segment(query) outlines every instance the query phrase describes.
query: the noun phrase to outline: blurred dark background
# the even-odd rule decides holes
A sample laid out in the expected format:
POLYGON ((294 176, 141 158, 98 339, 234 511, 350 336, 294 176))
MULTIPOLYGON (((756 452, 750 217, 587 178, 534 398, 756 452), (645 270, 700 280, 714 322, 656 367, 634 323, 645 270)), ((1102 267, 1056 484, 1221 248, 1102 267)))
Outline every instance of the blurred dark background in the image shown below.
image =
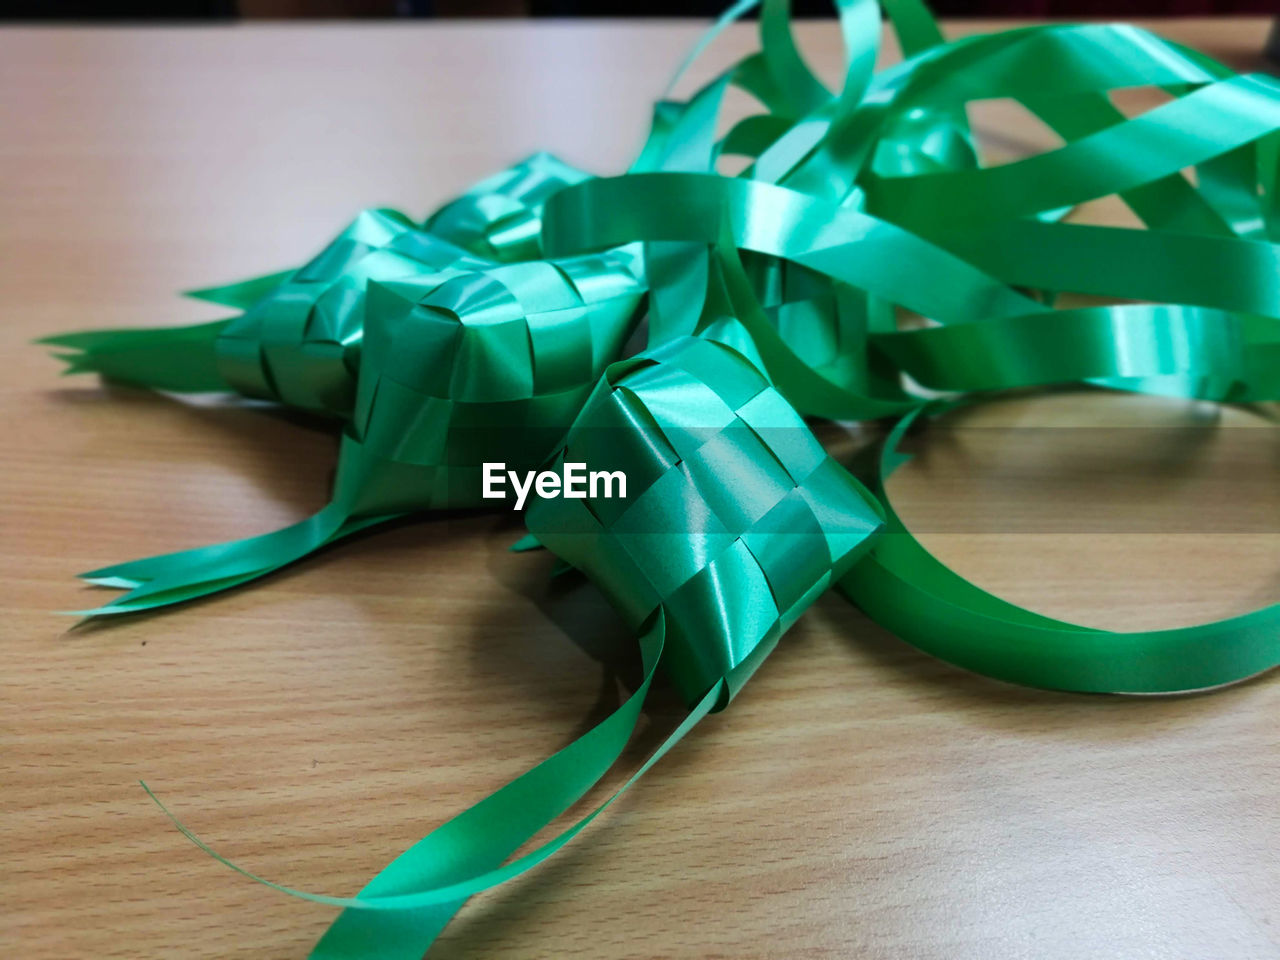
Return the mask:
MULTIPOLYGON (((0 0, 0 20, 179 20, 261 18, 438 17, 711 17, 722 11, 730 0, 0 0)), ((1242 14, 1274 14, 1280 11, 1280 0, 932 0, 931 5, 939 16, 959 17, 1090 18, 1119 19, 1144 16, 1204 16, 1242 14)), ((800 16, 830 16, 831 0, 793 0, 793 10, 800 16)))

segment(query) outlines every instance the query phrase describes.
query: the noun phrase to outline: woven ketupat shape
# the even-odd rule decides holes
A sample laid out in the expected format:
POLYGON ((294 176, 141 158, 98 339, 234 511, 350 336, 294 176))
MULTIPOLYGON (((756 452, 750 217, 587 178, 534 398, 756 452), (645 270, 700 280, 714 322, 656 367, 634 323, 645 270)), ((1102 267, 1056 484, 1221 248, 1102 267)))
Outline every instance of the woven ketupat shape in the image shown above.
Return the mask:
POLYGON ((540 258, 543 254, 540 242, 543 206, 548 198, 563 187, 585 181, 590 175, 567 164, 547 152, 539 152, 473 186, 462 196, 447 204, 427 219, 423 229, 486 259, 501 262, 515 262, 540 258))
POLYGON ((468 507, 482 504, 484 462, 505 463, 511 471, 536 469, 556 449, 606 366, 617 356, 633 327, 644 291, 638 260, 624 250, 555 261, 535 261, 370 285, 368 320, 356 411, 343 445, 334 497, 353 515, 381 514, 436 507, 468 507))
POLYGON ((567 185, 583 181, 587 175, 541 152, 483 181, 435 213, 421 227, 396 210, 367 209, 302 268, 192 293, 196 297, 244 311, 240 316, 192 326, 89 331, 49 337, 44 342, 70 352, 61 355, 71 373, 90 372, 137 385, 181 392, 231 391, 309 411, 349 417, 353 408, 365 320, 364 300, 368 281, 432 275, 450 267, 477 271, 497 263, 541 256, 538 240, 545 198, 567 185))
POLYGON ((444 239, 418 230, 412 222, 393 210, 366 210, 321 253, 240 316, 226 323, 215 343, 218 371, 229 387, 247 396, 273 400, 292 407, 347 416, 352 409, 364 327, 366 287, 369 281, 413 275, 432 275, 450 266, 478 269, 485 263, 444 239))
POLYGON ((639 357, 610 366, 571 430, 556 463, 587 463, 592 471, 623 471, 627 480, 626 498, 606 497, 603 481, 584 498, 538 499, 526 513, 530 530, 543 544, 592 578, 634 627, 663 607, 667 626, 666 666, 688 702, 694 703, 725 677, 730 698, 790 624, 864 553, 882 522, 880 510, 863 486, 826 453, 801 418, 752 363, 731 347, 710 339, 683 336, 639 357))
POLYGON ((484 462, 506 462, 511 469, 532 470, 553 453, 601 374, 632 331, 645 290, 635 258, 624 250, 597 255, 463 270, 452 268, 430 276, 369 284, 365 339, 358 379, 360 387, 352 419, 344 433, 331 503, 300 523, 263 536, 121 564, 84 574, 89 581, 130 591, 109 605, 86 612, 90 615, 132 612, 206 595, 264 575, 350 533, 411 511, 481 505, 484 462))

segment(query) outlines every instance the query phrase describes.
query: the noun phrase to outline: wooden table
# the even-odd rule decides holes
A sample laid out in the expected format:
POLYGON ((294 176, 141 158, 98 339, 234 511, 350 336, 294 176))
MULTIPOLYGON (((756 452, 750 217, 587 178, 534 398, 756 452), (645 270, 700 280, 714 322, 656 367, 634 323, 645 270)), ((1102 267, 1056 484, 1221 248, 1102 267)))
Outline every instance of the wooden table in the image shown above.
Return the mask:
MULTIPOLYGON (((336 445, 330 435, 260 410, 184 402, 59 375, 29 338, 66 329, 196 321, 216 313, 171 292, 300 262, 362 207, 390 203, 420 215, 480 176, 540 147, 600 172, 622 170, 647 124, 647 105, 699 26, 650 23, 5 31, 0 34, 0 298, 3 638, 0 945, 20 957, 302 958, 333 912, 267 891, 219 866, 178 835, 136 785, 144 777, 189 825, 247 867, 296 887, 350 893, 409 843, 581 732, 607 706, 628 639, 592 589, 547 590, 548 557, 506 553, 519 528, 511 516, 425 521, 344 544, 254 586, 168 613, 75 631, 49 612, 98 602, 71 575, 113 561, 270 530, 323 504, 336 445)), ((1012 687, 964 673, 905 646, 833 594, 804 617, 730 710, 706 722, 584 839, 523 880, 473 900, 442 939, 434 957, 1249 958, 1280 957, 1280 679, 1267 676, 1212 695, 1172 698, 1074 696, 1012 687)), ((892 489, 930 547, 984 586, 1048 612, 1118 629, 1197 622, 1280 600, 1276 430, 1235 412, 1206 444, 1153 451, 1149 433, 1121 426, 1183 423, 1200 412, 1153 401, 1056 397, 991 405, 977 423, 1090 427, 1018 455, 1001 430, 958 431, 902 472, 892 489)), ((1246 66, 1266 28, 1258 21, 1169 23, 1164 32, 1246 66)), ((1000 108, 980 125, 999 150, 1034 144, 1033 131, 1000 108)), ((841 60, 833 27, 804 24, 803 43, 830 74, 841 60)), ((677 717, 668 692, 631 760, 677 717)), ((719 61, 751 45, 747 27, 728 36, 719 61)))

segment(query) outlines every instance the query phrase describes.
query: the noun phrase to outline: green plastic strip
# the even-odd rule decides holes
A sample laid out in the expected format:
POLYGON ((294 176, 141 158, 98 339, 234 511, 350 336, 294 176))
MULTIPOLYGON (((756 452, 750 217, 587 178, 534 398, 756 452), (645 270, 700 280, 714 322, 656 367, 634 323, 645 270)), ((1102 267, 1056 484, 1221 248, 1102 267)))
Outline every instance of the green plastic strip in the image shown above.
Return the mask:
MULTIPOLYGON (((887 514, 887 529, 868 558, 843 578, 838 587, 877 622, 925 651, 966 668, 1010 682, 1046 688, 1098 692, 1161 693, 1197 690, 1240 680, 1280 665, 1280 603, 1244 615, 1194 627, 1125 633, 1093 629, 1039 615, 987 593, 940 563, 911 535, 893 509, 884 487, 890 472, 906 460, 897 447, 908 428, 926 411, 920 410, 901 419, 885 443, 879 462, 877 493, 887 514)), ((943 404, 928 411, 941 414, 956 404, 943 404)))

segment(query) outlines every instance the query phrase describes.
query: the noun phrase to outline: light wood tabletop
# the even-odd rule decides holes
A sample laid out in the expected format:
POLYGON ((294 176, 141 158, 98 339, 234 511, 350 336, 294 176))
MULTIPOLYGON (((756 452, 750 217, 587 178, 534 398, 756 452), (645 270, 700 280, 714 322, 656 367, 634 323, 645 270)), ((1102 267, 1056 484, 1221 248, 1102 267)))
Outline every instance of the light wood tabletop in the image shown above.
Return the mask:
MULTIPOLYGON (((97 565, 271 530, 324 504, 336 447, 331 430, 234 403, 196 403, 68 378, 29 339, 70 329, 193 322, 221 314, 173 292, 289 266, 307 258, 362 208, 389 204, 420 216, 473 181, 539 148, 601 173, 622 171, 645 130, 649 104, 702 25, 645 24, 290 26, 0 31, 0 548, 3 697, 0 701, 0 946, 8 957, 302 958, 334 914, 238 877, 183 839, 137 786, 142 778, 196 831, 243 866, 297 888, 351 894, 407 845, 585 730, 615 700, 615 671, 629 669, 631 641, 588 584, 547 585, 550 557, 506 552, 521 530, 512 514, 429 519, 349 541, 250 587, 167 612, 76 630, 51 612, 93 605, 105 595, 71 578, 97 565)), ((1129 698, 1038 692, 977 677, 914 651, 832 593, 803 618, 728 711, 707 720, 581 839, 525 878, 472 900, 440 940, 433 957, 997 958, 1280 958, 1280 676, 1268 675, 1209 695, 1129 698)), ((992 403, 924 449, 891 485, 903 513, 940 557, 987 588, 1048 613, 1118 630, 1193 623, 1280 601, 1280 431, 1252 414, 1128 397, 1067 394, 992 403)), ((1159 31, 1249 69, 1267 28, 1263 20, 1159 23, 1159 31)), ((979 115, 978 129, 998 155, 1044 145, 1026 117, 999 103, 979 115)), ((804 23, 802 45, 829 75, 841 66, 835 27, 804 23)), ((668 690, 624 766, 629 769, 680 714, 668 690)), ((707 69, 752 46, 746 26, 730 32, 707 69)), ((1095 218, 1121 223, 1104 203, 1095 218)))

